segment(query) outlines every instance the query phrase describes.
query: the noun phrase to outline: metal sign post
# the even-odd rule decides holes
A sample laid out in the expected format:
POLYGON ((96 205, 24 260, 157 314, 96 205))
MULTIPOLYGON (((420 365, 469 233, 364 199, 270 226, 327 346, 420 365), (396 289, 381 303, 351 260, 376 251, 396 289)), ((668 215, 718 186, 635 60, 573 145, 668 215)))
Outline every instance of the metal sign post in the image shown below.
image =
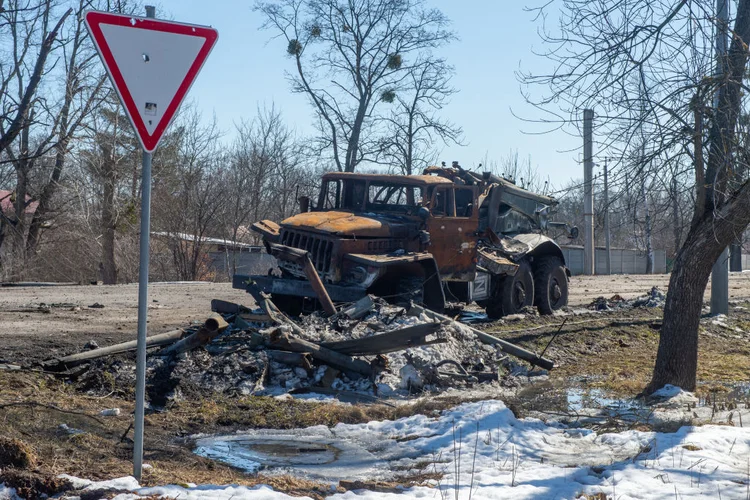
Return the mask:
POLYGON ((92 11, 85 13, 86 26, 142 146, 142 192, 140 238, 136 386, 133 462, 135 479, 141 480, 143 463, 148 297, 152 155, 218 38, 216 30, 207 27, 155 20, 155 7, 146 5, 146 18, 92 11))

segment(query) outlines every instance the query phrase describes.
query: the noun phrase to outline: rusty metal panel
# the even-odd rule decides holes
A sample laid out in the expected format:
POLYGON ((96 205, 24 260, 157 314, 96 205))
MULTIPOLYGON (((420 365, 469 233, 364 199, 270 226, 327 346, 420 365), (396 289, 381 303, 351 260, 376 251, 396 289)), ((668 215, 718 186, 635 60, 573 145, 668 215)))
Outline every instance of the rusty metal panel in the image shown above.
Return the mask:
POLYGON ((280 233, 280 226, 276 223, 272 221, 268 220, 261 220, 263 221, 256 222, 251 225, 251 229, 257 232, 263 236, 266 241, 274 243, 279 241, 280 233))
MULTIPOLYGON (((478 207, 476 201, 478 189, 474 188, 473 210, 470 217, 434 216, 428 219, 427 224, 430 236, 429 252, 433 254, 442 279, 451 280, 472 281, 475 276, 476 268, 478 217, 478 207)), ((441 187, 433 191, 430 203, 431 207, 435 205, 436 193, 441 187)))
POLYGON ((356 254, 347 254, 346 258, 358 263, 380 267, 400 263, 408 263, 419 262, 425 260, 431 260, 434 258, 432 254, 427 252, 419 252, 415 253, 408 253, 400 255, 356 254))
POLYGON ((488 270, 492 273, 498 275, 515 275, 519 265, 514 263, 505 257, 499 254, 499 251, 485 247, 478 249, 478 265, 488 270))

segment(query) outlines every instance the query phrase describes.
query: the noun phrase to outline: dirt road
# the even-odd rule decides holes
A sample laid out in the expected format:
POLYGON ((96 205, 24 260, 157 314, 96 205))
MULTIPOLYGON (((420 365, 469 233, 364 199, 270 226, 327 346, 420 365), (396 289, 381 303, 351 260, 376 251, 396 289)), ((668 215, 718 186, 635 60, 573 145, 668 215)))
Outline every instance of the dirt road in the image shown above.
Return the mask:
MULTIPOLYGON (((79 350, 89 339, 105 345, 134 339, 136 335, 138 285, 102 286, 16 287, 0 288, 0 334, 5 348, 2 358, 9 362, 37 359, 45 359, 79 350)), ((149 335, 160 333, 196 322, 202 323, 210 313, 210 300, 215 298, 244 303, 253 302, 246 292, 232 289, 229 283, 194 283, 182 284, 154 283, 149 288, 149 335)))
MULTIPOLYGON (((104 345, 135 339, 137 320, 137 284, 105 286, 16 287, 0 288, 0 333, 4 346, 3 361, 14 362, 45 359, 78 351, 89 339, 104 345), (99 303, 102 307, 89 307, 99 303)), ((157 283, 150 286, 149 309, 149 334, 156 334, 204 320, 210 312, 210 300, 216 298, 252 305, 251 297, 242 291, 232 289, 229 283, 157 283)), ((630 298, 645 294, 654 285, 666 291, 668 275, 618 275, 614 276, 572 277, 570 287, 570 305, 583 306, 600 296, 610 297, 615 294, 630 298)), ((732 300, 750 299, 750 273, 733 273, 730 279, 730 296, 732 300)))

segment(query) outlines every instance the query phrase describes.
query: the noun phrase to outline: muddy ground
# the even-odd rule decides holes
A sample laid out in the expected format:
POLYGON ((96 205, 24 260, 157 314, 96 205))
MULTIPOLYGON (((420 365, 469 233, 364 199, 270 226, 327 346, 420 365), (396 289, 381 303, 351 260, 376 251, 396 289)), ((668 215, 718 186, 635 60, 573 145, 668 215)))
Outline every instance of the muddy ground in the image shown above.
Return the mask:
MULTIPOLYGON (((667 276, 616 276, 608 277, 574 277, 571 283, 570 312, 564 316, 544 317, 532 316, 473 325, 540 353, 559 329, 559 334, 544 355, 556 361, 557 367, 538 384, 521 386, 507 404, 520 416, 542 409, 563 409, 568 388, 597 389, 619 397, 633 397, 647 384, 655 356, 662 316, 661 308, 627 308, 598 312, 584 309, 597 297, 619 295, 627 299, 643 295, 655 285, 666 291, 667 276)), ((432 412, 461 402, 456 395, 426 396, 408 402, 347 405, 311 403, 290 399, 215 396, 181 401, 165 412, 148 415, 146 423, 146 461, 154 466, 144 476, 144 484, 184 482, 241 483, 272 482, 278 489, 315 496, 324 495, 327 487, 290 478, 254 478, 192 454, 186 436, 198 433, 230 432, 249 428, 288 428, 340 422, 354 423, 432 412)), ((47 477, 64 472, 97 480, 125 475, 131 470, 132 448, 130 425, 132 418, 131 388, 113 388, 111 393, 94 395, 77 391, 75 385, 49 375, 31 372, 0 372, 0 421, 4 422, 1 437, 19 438, 30 445, 36 456, 29 473, 47 477), (120 407, 121 415, 114 417, 99 416, 100 410, 120 407), (85 432, 72 434, 60 425, 85 432)), ((1 362, 26 364, 79 351, 91 340, 102 346, 135 338, 137 285, 112 286, 0 288, 0 339, 4 346, 1 362)), ((731 314, 726 318, 705 318, 701 320, 698 395, 713 402, 730 400, 748 406, 747 382, 750 378, 750 273, 730 276, 731 314)), ((153 284, 150 290, 149 331, 153 334, 202 322, 210 312, 210 299, 217 298, 252 305, 250 296, 225 284, 153 284)), ((465 393, 465 397, 485 399, 498 396, 499 388, 465 393)), ((406 471, 399 482, 409 484, 426 479, 417 471, 406 471)))

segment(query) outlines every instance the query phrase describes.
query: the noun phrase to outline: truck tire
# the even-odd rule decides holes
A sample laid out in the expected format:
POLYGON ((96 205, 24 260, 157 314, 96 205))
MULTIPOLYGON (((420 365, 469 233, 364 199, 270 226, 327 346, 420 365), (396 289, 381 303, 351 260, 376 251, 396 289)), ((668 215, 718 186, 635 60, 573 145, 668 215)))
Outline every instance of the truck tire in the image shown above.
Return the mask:
POLYGON ((515 275, 504 277, 495 290, 494 297, 490 300, 485 309, 489 318, 496 319, 506 315, 515 314, 521 312, 524 307, 531 306, 534 302, 534 279, 531 268, 528 262, 524 259, 519 262, 519 266, 515 275))
POLYGON ((550 314, 568 304, 568 280, 562 260, 556 256, 546 256, 538 259, 534 268, 535 304, 541 314, 550 314))

